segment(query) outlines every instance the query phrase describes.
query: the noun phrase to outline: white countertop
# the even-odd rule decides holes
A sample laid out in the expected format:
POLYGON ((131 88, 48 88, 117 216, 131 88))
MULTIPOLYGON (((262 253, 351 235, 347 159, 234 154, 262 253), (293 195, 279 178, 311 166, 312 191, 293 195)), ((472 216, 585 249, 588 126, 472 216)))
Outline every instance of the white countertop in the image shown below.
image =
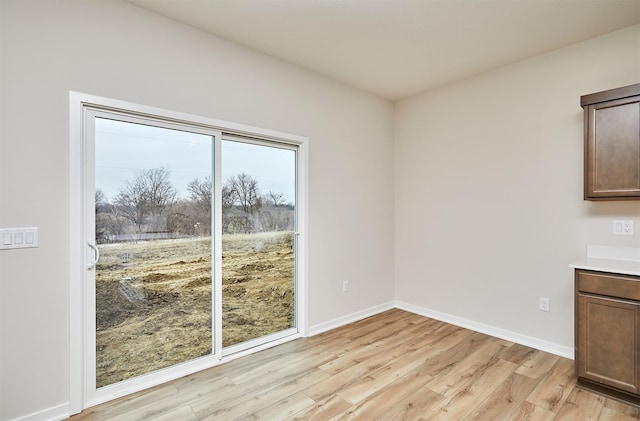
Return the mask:
POLYGON ((620 247, 589 245, 587 248, 587 254, 586 258, 568 265, 572 268, 637 276, 640 276, 640 248, 620 247))

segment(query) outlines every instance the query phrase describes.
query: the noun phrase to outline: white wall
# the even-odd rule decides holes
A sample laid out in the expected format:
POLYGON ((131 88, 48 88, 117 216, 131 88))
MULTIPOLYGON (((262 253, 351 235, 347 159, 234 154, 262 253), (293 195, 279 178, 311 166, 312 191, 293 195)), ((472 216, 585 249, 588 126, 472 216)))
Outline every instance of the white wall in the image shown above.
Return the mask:
POLYGON ((309 239, 310 326, 320 325, 393 301, 393 131, 391 103, 238 46, 120 1, 82 2, 1 1, 0 87, 1 91, 0 168, 0 227, 38 226, 41 246, 36 249, 0 251, 0 419, 10 419, 43 411, 62 411, 69 400, 68 203, 68 94, 71 90, 301 135, 310 138, 309 239), (350 293, 342 293, 342 280, 350 280, 350 293))
POLYGON ((633 219, 640 228, 640 205, 638 201, 596 203, 583 201, 583 116, 579 101, 581 95, 640 82, 640 25, 632 27, 543 55, 399 102, 395 110, 395 263, 396 297, 399 303, 427 313, 438 312, 444 316, 522 335, 528 340, 546 342, 557 351, 573 353, 573 273, 567 264, 584 256, 587 243, 640 247, 640 235, 621 237, 611 235, 612 219, 633 219), (538 311, 538 299, 542 296, 551 298, 551 312, 538 311))

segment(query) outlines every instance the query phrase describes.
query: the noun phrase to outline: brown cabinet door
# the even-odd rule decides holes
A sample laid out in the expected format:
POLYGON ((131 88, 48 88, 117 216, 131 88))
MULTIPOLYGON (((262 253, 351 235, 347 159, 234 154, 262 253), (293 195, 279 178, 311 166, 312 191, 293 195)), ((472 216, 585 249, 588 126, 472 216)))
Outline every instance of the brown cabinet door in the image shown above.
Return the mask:
POLYGON ((640 96, 598 103, 585 107, 585 199, 598 200, 615 198, 622 199, 640 198, 640 96))
POLYGON ((639 393, 640 366, 639 361, 638 338, 639 304, 633 302, 579 293, 577 301, 577 364, 577 376, 635 394, 639 393))

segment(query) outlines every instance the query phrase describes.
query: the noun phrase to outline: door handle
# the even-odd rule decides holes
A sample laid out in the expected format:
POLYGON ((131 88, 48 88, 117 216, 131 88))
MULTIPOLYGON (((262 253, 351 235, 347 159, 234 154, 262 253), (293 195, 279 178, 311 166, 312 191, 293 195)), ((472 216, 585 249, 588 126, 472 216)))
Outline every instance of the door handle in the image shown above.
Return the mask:
POLYGON ((100 256, 99 250, 98 249, 95 244, 91 243, 92 242, 87 241, 87 245, 93 250, 94 257, 93 255, 93 261, 90 261, 87 266, 87 270, 90 270, 94 268, 99 260, 100 256))

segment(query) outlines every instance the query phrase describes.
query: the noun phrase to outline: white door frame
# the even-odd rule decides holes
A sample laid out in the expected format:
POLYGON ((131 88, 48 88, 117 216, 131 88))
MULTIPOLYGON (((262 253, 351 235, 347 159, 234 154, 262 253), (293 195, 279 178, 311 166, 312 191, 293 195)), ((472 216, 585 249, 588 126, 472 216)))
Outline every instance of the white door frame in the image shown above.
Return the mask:
MULTIPOLYGON (((106 111, 124 112, 142 117, 147 116, 159 117, 179 124, 183 122, 191 126, 195 125, 222 133, 252 137, 278 143, 297 146, 297 205, 296 297, 296 320, 297 334, 283 338, 276 338, 271 342, 227 356, 222 357, 220 337, 216 339, 218 356, 223 361, 251 353, 308 334, 308 270, 307 261, 308 239, 307 233, 308 209, 308 139, 305 137, 152 107, 71 91, 69 95, 69 219, 69 330, 70 399, 69 406, 70 415, 78 413, 84 408, 101 402, 95 400, 90 402, 85 393, 85 362, 88 351, 85 347, 86 329, 85 323, 86 301, 85 274, 90 257, 87 250, 87 235, 85 231, 86 219, 87 182, 85 176, 87 172, 85 136, 88 129, 85 125, 85 114, 90 109, 98 109, 106 111)), ((165 371, 165 381, 214 365, 220 361, 210 359, 200 364, 195 364, 186 371, 178 366, 165 371)), ((159 383, 151 384, 143 381, 112 394, 109 399, 135 392, 159 383)), ((218 195, 220 186, 219 177, 214 177, 218 185, 213 185, 218 195)), ((221 307, 221 300, 216 300, 215 307, 221 307)), ((215 221, 215 225, 221 226, 221 221, 215 221)), ((220 309, 214 308, 216 316, 220 309)), ((215 270, 221 271, 218 263, 215 270)), ((215 275, 218 283, 222 279, 215 275)), ((221 218, 214 211, 215 218, 221 218)))

